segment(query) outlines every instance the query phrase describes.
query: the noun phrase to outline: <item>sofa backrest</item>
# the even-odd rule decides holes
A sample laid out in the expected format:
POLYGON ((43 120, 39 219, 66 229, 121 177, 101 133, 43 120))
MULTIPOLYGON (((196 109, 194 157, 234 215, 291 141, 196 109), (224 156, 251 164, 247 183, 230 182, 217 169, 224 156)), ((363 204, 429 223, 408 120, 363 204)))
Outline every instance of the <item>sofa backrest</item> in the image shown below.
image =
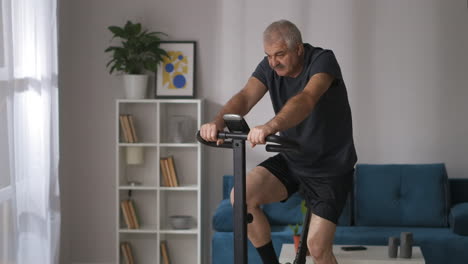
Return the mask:
POLYGON ((358 164, 355 171, 354 194, 354 224, 360 226, 409 226, 432 227, 444 227, 448 226, 449 198, 449 190, 447 174, 444 164, 390 164, 382 165, 358 164))

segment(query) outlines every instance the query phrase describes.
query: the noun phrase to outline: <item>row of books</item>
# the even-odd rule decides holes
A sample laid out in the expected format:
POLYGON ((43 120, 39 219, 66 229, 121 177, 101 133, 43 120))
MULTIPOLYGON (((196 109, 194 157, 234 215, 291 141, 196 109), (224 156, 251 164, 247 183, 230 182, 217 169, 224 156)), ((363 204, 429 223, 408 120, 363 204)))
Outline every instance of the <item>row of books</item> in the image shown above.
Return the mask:
POLYGON ((178 187, 179 185, 177 176, 175 168, 174 160, 172 156, 168 156, 170 157, 164 157, 160 159, 160 165, 162 177, 162 186, 171 187, 178 187))
MULTIPOLYGON (((124 261, 125 264, 133 264, 135 263, 131 247, 131 244, 128 242, 121 242, 120 247, 124 261)), ((160 244, 161 252, 162 263, 165 264, 170 264, 170 260, 168 252, 167 245, 166 241, 162 240, 160 244)))
POLYGON ((126 114, 123 114, 119 115, 119 121, 123 136, 123 139, 125 143, 136 143, 138 142, 138 138, 136 134, 134 122, 133 117, 134 116, 126 114))
POLYGON ((135 262, 133 256, 133 255, 130 244, 129 242, 122 242, 120 245, 121 251, 124 259, 124 263, 127 264, 134 264, 135 262))
POLYGON ((136 214, 135 208, 131 199, 127 199, 129 200, 125 200, 121 201, 121 208, 127 228, 132 229, 138 229, 139 227, 139 222, 137 217, 136 214))

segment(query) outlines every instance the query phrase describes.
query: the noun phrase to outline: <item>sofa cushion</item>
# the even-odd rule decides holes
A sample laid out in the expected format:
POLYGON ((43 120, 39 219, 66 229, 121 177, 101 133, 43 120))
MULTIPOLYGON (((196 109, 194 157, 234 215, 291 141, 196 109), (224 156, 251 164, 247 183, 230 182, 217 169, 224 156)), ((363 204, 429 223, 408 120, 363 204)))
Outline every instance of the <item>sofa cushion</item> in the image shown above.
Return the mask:
POLYGON ((284 202, 279 202, 275 203, 267 204, 263 206, 263 210, 269 221, 271 225, 287 225, 291 224, 292 225, 298 223, 302 224, 303 222, 304 216, 301 211, 301 205, 302 197, 297 194, 292 195, 289 199, 284 202))
POLYGON ((389 165, 378 165, 358 164, 356 168, 354 192, 355 199, 354 204, 355 211, 354 216, 355 224, 359 226, 409 226, 432 227, 446 227, 448 224, 448 207, 449 209, 448 180, 444 164, 398 165, 393 164, 389 165))
MULTIPOLYGON (((284 203, 274 203, 264 206, 263 210, 269 221, 270 225, 282 225, 286 226, 290 224, 293 225, 297 223, 302 224, 303 220, 303 216, 301 212, 300 207, 301 198, 297 195, 294 195, 284 203)), ((232 220, 233 208, 231 204, 229 199, 225 199, 221 201, 221 202, 215 212, 212 219, 213 228, 217 231, 226 232, 233 231, 233 224, 232 220)))
POLYGON ((229 199, 225 199, 221 201, 221 202, 218 206, 213 216, 212 221, 213 229, 217 231, 226 232, 232 231, 233 230, 233 226, 232 217, 233 209, 229 199))
POLYGON ((223 199, 230 199, 230 194, 232 187, 233 189, 234 183, 234 177, 231 175, 224 175, 223 178, 223 199))
POLYGON ((468 203, 460 203, 452 207, 449 219, 450 227, 453 232, 460 235, 468 236, 468 203))

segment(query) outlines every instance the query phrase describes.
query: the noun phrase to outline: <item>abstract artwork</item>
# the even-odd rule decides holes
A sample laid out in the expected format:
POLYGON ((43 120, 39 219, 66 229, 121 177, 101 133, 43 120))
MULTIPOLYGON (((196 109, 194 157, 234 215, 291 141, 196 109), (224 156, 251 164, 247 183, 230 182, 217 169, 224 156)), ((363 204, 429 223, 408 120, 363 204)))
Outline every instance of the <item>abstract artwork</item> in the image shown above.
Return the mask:
POLYGON ((160 47, 168 53, 168 57, 164 58, 163 62, 159 65, 156 76, 156 92, 155 94, 157 98, 162 98, 166 97, 173 98, 190 98, 194 97, 194 84, 195 50, 195 41, 165 41, 161 43, 160 47))

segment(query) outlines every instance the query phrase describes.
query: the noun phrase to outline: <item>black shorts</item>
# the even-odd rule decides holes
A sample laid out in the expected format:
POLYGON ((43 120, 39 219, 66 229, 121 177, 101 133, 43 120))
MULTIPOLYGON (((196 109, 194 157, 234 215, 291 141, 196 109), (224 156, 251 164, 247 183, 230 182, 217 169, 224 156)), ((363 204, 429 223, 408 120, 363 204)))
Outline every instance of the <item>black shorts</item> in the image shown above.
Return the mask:
POLYGON ((310 177, 306 177, 295 175, 288 167, 288 163, 280 153, 258 164, 267 169, 281 181, 287 190, 288 194, 288 198, 297 191, 305 200, 308 207, 311 208, 313 214, 324 218, 337 224, 339 218, 347 200, 348 194, 351 189, 353 180, 354 169, 343 175, 326 177, 315 177, 311 174, 310 177))

